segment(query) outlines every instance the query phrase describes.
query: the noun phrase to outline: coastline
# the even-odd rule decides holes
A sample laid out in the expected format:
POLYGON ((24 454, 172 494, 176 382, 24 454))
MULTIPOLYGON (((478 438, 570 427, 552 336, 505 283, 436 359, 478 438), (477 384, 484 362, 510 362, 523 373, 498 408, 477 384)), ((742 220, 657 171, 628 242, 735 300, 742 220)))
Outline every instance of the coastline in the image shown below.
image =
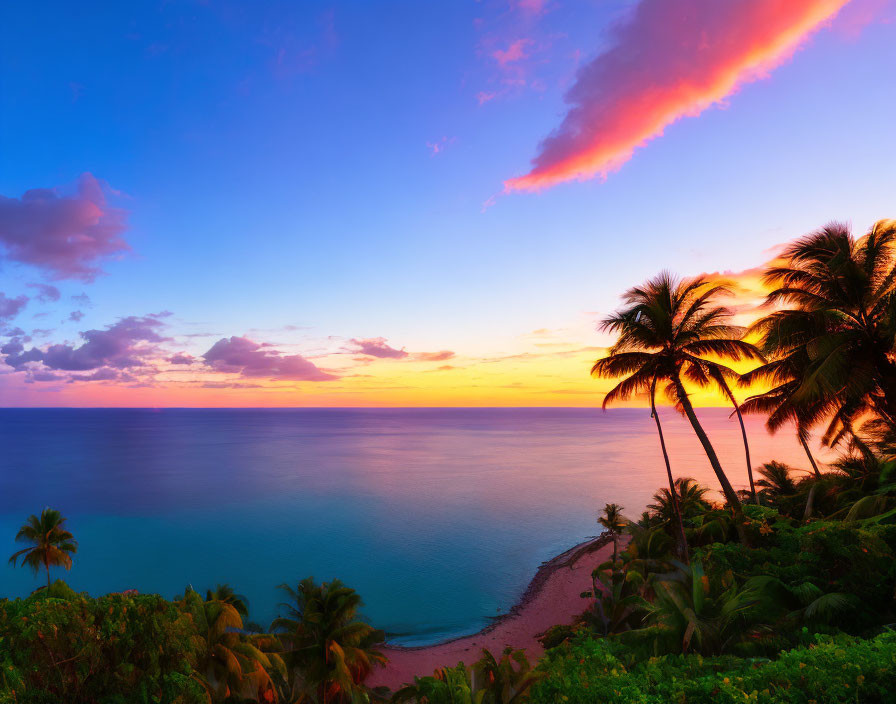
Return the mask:
POLYGON ((612 537, 606 533, 578 544, 540 565, 521 597, 508 612, 496 617, 486 627, 475 633, 453 638, 430 645, 416 646, 386 645, 381 649, 390 660, 385 667, 373 672, 368 682, 372 686, 387 686, 394 690, 413 680, 414 676, 430 675, 437 667, 455 665, 461 661, 468 665, 479 659, 482 649, 487 647, 496 657, 507 647, 525 650, 530 660, 544 652, 536 637, 552 626, 570 622, 586 609, 586 603, 578 598, 580 593, 591 589, 591 573, 594 567, 610 558, 612 551, 612 537))

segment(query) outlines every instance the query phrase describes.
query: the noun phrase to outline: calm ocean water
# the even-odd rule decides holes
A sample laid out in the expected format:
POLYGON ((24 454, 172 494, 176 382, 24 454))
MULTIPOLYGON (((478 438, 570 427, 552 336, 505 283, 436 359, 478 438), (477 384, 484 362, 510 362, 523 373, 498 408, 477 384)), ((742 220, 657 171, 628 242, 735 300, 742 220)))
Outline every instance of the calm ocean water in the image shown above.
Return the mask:
MULTIPOLYGON (((269 624, 279 599, 274 585, 312 575, 321 580, 340 578, 363 594, 367 618, 405 644, 427 643, 476 630, 513 605, 542 561, 599 532, 595 515, 604 502, 615 501, 636 517, 666 476, 650 412, 638 409, 348 409, 230 410, 0 409, 0 595, 23 596, 41 583, 28 570, 7 567, 5 557, 17 548, 12 538, 26 516, 48 505, 62 510, 81 545, 72 572, 61 575, 75 588, 96 594, 133 588, 172 597, 189 584, 200 590, 226 581, 250 598, 251 619, 269 624)), ((665 408, 662 412, 675 474, 693 476, 715 487, 714 475, 687 423, 665 408)), ((739 428, 723 409, 706 409, 699 412, 733 482, 740 487, 747 483, 739 428)), ((748 420, 754 465, 774 458, 805 468, 805 455, 790 433, 768 436, 757 417, 748 420)))

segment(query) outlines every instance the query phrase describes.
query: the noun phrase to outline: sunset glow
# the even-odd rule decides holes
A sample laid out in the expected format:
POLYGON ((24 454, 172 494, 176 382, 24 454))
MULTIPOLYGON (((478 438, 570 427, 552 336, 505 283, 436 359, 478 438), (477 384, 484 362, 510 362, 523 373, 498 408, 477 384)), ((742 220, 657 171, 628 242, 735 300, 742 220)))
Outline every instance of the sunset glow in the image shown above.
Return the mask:
MULTIPOLYGON (((88 24, 72 7, 59 6, 37 33, 25 8, 8 10, 0 134, 6 167, 0 177, 0 406, 598 406, 610 382, 591 379, 589 369, 614 341, 597 327, 629 287, 664 270, 733 281, 733 321, 747 326, 763 311, 762 270, 785 243, 833 219, 850 219, 859 233, 892 208, 892 93, 879 80, 896 61, 893 3, 876 0, 703 0, 577 3, 491 0, 466 4, 428 4, 384 10, 339 3, 330 8, 209 3, 184 10, 175 4, 122 6, 88 24)), ((697 405, 722 404, 711 392, 694 391, 697 405)))

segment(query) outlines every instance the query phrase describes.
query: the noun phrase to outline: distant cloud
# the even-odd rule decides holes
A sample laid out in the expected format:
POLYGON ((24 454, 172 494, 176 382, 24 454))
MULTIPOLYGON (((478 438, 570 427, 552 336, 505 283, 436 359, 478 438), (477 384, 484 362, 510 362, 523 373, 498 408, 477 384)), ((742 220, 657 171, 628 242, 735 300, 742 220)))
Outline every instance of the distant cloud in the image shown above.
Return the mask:
POLYGON ((68 320, 74 322, 78 322, 84 317, 84 313, 81 311, 73 311, 68 315, 68 320))
POLYGON ((88 295, 84 293, 80 294, 71 296, 71 301, 83 307, 87 307, 92 305, 90 299, 88 295))
POLYGON ((443 361, 451 359, 455 357, 455 352, 448 350, 443 350, 436 352, 427 352, 417 353, 413 355, 415 359, 422 361, 443 361))
POLYGON ((78 279, 91 282, 100 272, 99 261, 130 249, 122 236, 127 228, 125 211, 110 207, 106 201, 106 188, 88 172, 79 178, 76 196, 62 196, 54 189, 34 189, 26 191, 21 198, 0 197, 0 242, 7 260, 34 266, 48 274, 52 279, 78 279))
POLYGON ((21 372, 31 363, 40 362, 43 368, 55 371, 80 372, 91 371, 106 367, 121 370, 148 367, 159 352, 158 345, 166 339, 160 334, 165 325, 157 314, 142 317, 130 316, 122 319, 102 330, 93 329, 80 333, 84 343, 78 346, 67 344, 52 344, 43 350, 34 347, 26 351, 20 342, 13 341, 2 348, 6 364, 21 372))
POLYGON ((349 340, 356 348, 351 351, 373 357, 381 358, 400 359, 408 357, 409 353, 403 349, 397 349, 388 345, 385 338, 380 337, 378 338, 356 339, 349 340))
POLYGON ((172 364, 179 365, 191 365, 196 360, 193 356, 182 352, 174 355, 168 358, 167 361, 172 364))
POLYGON ((38 289, 37 300, 44 302, 51 302, 58 301, 61 295, 59 289, 51 285, 40 283, 28 283, 27 287, 38 289))
POLYGON ((456 141, 456 137, 450 137, 444 136, 433 142, 427 141, 426 145, 430 150, 432 156, 440 154, 450 145, 456 141))
POLYGON ((323 371, 312 362, 301 355, 285 355, 276 351, 268 345, 256 342, 245 337, 221 338, 203 356, 206 363, 214 371, 239 374, 246 377, 264 377, 274 379, 312 381, 328 381, 337 379, 337 376, 323 371))
POLYGON ((14 298, 7 297, 3 292, 0 292, 0 324, 8 322, 17 316, 29 301, 28 297, 21 295, 14 298))
POLYGON ((492 57, 497 61, 500 66, 505 67, 510 64, 521 60, 527 57, 526 48, 533 43, 533 40, 526 38, 513 40, 505 50, 496 50, 492 52, 492 57))
POLYGON ((529 173, 505 182, 506 190, 536 190, 574 179, 582 180, 609 173, 630 159, 635 149, 662 134, 666 127, 685 116, 695 116, 733 93, 740 85, 763 77, 788 58, 824 22, 833 17, 849 0, 683 0, 673 3, 663 0, 642 0, 635 8, 629 21, 615 28, 615 46, 581 68, 565 99, 570 106, 561 124, 541 143, 529 173))

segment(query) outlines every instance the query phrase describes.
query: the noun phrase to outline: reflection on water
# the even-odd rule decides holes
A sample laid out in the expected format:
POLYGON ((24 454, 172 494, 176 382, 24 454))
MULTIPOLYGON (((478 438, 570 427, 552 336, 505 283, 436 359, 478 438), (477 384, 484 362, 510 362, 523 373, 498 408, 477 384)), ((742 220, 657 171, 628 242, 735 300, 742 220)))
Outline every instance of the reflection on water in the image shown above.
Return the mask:
MULTIPOLYGON (((541 561, 597 532, 596 510, 610 500, 621 504, 636 517, 666 476, 650 412, 638 409, 369 409, 210 410, 0 409, 0 557, 14 551, 13 536, 26 515, 51 505, 66 514, 81 547, 68 581, 76 588, 97 593, 132 588, 172 596, 189 583, 200 589, 227 581, 250 598, 253 618, 266 624, 274 614, 278 598, 273 586, 311 574, 322 580, 339 577, 362 593, 368 617, 377 625, 415 644, 475 630, 514 603, 541 561)), ((674 472, 716 486, 714 475, 688 423, 665 408, 662 412, 674 472)), ((724 409, 704 409, 699 414, 736 488, 747 484, 740 430, 724 409)), ((747 418, 754 465, 775 458, 805 468, 806 455, 790 433, 768 436, 759 418, 747 418)), ((29 572, 0 566, 3 595, 24 595, 39 583, 29 572)))

